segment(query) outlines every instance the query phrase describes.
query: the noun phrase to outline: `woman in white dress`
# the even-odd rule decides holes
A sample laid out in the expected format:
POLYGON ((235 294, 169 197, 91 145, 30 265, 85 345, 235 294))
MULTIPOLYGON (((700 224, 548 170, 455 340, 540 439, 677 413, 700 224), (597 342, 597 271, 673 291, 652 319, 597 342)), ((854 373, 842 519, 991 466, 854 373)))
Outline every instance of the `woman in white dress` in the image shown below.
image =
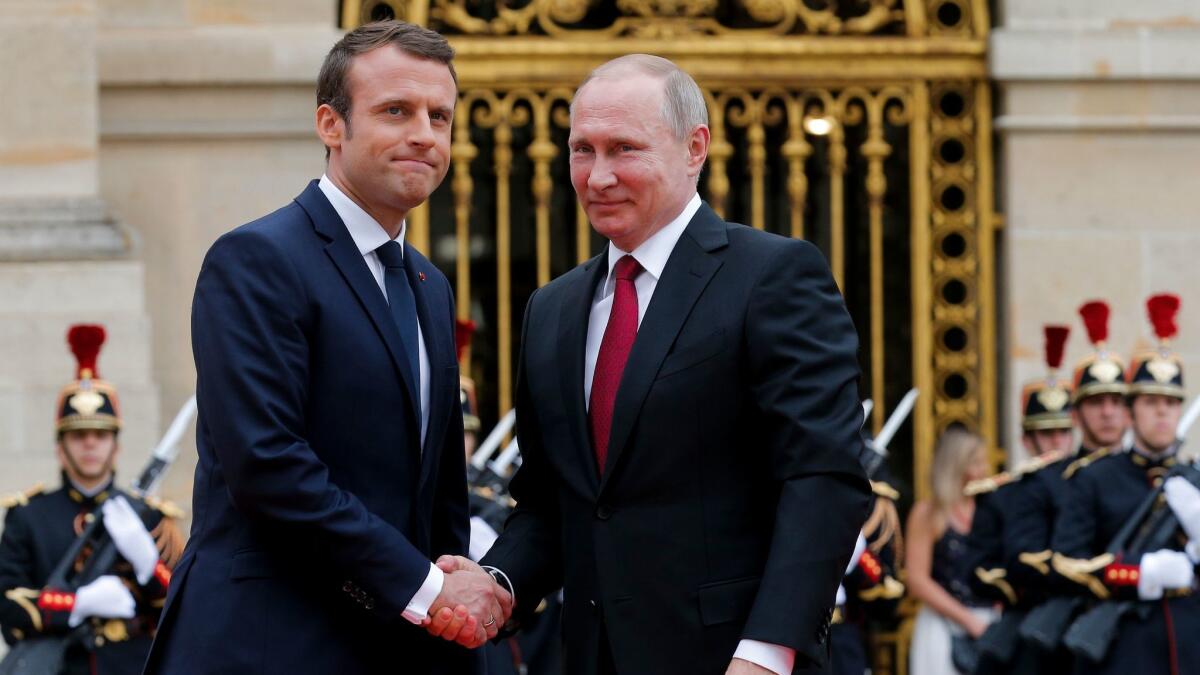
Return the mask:
POLYGON ((968 569, 966 541, 974 514, 974 499, 963 495, 965 484, 989 474, 985 444, 979 436, 961 429, 950 429, 939 439, 931 471, 932 499, 920 500, 913 507, 908 517, 906 550, 907 576, 906 582, 910 593, 922 602, 915 624, 911 649, 910 671, 911 675, 959 675, 951 657, 952 637, 965 634, 977 639, 994 618, 996 610, 988 602, 973 596, 966 582, 972 572, 968 569))

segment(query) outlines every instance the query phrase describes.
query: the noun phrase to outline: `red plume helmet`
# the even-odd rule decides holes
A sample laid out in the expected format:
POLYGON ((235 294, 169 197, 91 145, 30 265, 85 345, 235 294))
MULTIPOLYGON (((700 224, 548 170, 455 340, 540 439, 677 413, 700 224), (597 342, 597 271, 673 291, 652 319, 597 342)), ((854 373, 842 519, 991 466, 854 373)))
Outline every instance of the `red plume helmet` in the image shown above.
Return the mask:
POLYGON ((1180 307, 1180 298, 1173 294, 1158 294, 1149 298, 1146 304, 1150 320, 1153 326, 1156 335, 1162 343, 1174 337, 1177 333, 1176 317, 1180 307))
POLYGON ((470 320, 457 319, 455 329, 456 350, 457 358, 461 360, 465 350, 470 344, 472 336, 476 329, 476 323, 470 320))
POLYGON ((1108 339, 1108 322, 1110 311, 1109 307, 1104 301, 1090 301, 1079 308, 1079 314, 1083 319, 1091 344, 1098 346, 1102 345, 1108 339))
POLYGON ((1045 339, 1045 357, 1047 365, 1052 372, 1057 370, 1061 366, 1064 354, 1065 344, 1070 333, 1070 327, 1059 325, 1048 325, 1044 327, 1045 339))
POLYGON ((76 379, 88 379, 99 378, 96 364, 99 352, 106 338, 106 333, 103 325, 77 324, 70 327, 67 336, 68 343, 77 361, 76 379))

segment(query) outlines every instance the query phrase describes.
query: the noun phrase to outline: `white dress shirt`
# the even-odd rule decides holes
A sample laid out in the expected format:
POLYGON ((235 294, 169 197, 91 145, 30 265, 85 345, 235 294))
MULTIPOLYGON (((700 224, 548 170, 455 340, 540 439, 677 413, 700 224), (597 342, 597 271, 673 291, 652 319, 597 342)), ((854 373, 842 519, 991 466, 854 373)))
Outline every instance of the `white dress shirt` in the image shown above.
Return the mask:
MULTIPOLYGON (((612 309, 616 280, 613 271, 618 260, 627 254, 633 256, 644 270, 634 281, 638 302, 638 325, 640 326, 662 273, 675 246, 702 203, 698 194, 693 196, 678 216, 631 252, 623 251, 610 241, 608 248, 608 272, 604 282, 597 288, 590 311, 585 351, 584 392, 585 405, 590 406, 590 396, 595 368, 602 340, 612 309)), ((742 639, 733 656, 754 663, 779 675, 791 675, 796 653, 792 648, 754 640, 742 639)))
MULTIPOLYGON (((343 222, 383 295, 387 300, 387 293, 384 281, 384 267, 374 250, 392 240, 383 226, 340 190, 327 176, 323 175, 318 185, 343 222)), ((431 563, 431 569, 424 582, 406 608, 403 616, 414 623, 420 623, 427 618, 429 607, 440 593, 443 583, 443 572, 431 563)), ((430 365, 425 342, 418 318, 419 382, 418 387, 421 413, 420 426, 420 440, 423 447, 428 426, 430 399, 430 365)), ((402 222, 401 233, 394 239, 403 249, 406 226, 402 222)))

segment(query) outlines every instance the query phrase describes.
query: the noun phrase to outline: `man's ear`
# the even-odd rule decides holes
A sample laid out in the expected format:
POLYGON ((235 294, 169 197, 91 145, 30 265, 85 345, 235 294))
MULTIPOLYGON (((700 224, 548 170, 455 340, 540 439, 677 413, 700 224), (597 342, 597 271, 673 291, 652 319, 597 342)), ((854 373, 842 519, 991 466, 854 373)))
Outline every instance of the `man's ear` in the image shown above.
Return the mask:
POLYGON ((326 147, 332 149, 336 148, 340 149, 342 142, 346 135, 346 122, 329 104, 321 104, 316 111, 316 131, 319 138, 326 147))
POLYGON ((701 124, 696 126, 689 135, 687 148, 688 158, 688 177, 696 177, 701 173, 707 157, 711 138, 709 126, 701 124))

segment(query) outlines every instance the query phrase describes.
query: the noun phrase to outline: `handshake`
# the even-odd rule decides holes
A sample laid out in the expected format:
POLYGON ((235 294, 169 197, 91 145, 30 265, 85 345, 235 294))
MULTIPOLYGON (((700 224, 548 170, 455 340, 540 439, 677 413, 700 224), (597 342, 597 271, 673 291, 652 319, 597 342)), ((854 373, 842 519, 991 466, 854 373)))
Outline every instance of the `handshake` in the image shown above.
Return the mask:
POLYGON ((487 641, 494 638, 512 614, 513 602, 511 594, 496 582, 488 572, 466 557, 445 555, 437 560, 436 565, 445 574, 442 590, 429 608, 429 618, 424 626, 430 634, 470 649, 480 647, 487 641))

